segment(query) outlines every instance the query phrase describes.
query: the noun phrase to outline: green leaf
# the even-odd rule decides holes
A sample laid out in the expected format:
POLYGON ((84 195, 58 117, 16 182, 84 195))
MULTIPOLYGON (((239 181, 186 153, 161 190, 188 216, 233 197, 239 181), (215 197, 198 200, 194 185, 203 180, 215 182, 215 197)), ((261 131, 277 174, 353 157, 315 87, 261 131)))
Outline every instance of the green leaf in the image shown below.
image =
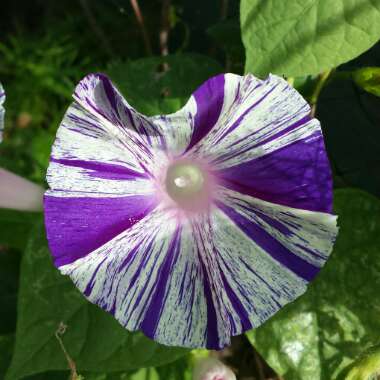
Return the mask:
POLYGON ((11 361, 13 348, 14 344, 14 336, 13 334, 10 334, 6 335, 0 335, 0 379, 4 379, 4 378, 6 371, 9 366, 11 361))
POLYGON ((23 250, 25 247, 29 233, 39 213, 25 212, 18 211, 9 209, 0 209, 0 245, 18 249, 23 250))
POLYGON ((300 76, 319 73, 337 66, 352 59, 367 50, 380 39, 380 4, 377 0, 373 1, 363 0, 306 0, 302 1, 294 0, 241 0, 241 17, 242 37, 246 50, 246 72, 251 72, 259 76, 265 76, 270 72, 287 76, 300 76))
POLYGON ((150 115, 175 112, 184 105, 194 90, 206 80, 210 77, 215 75, 223 71, 222 67, 215 61, 205 56, 197 54, 179 54, 166 57, 150 57, 124 63, 114 63, 108 68, 107 73, 127 99, 139 112, 150 115))
POLYGON ((338 70, 336 76, 343 76, 343 79, 331 80, 322 91, 318 103, 316 116, 320 120, 324 135, 327 151, 336 175, 336 184, 340 181, 344 187, 354 186, 380 197, 380 170, 380 98, 366 92, 358 88, 351 79, 345 79, 346 73, 338 70))
POLYGON ((0 336, 6 334, 14 333, 16 325, 16 319, 17 297, 19 281, 19 277, 20 255, 12 250, 0 250, 0 306, 1 304, 0 313, 0 336))
POLYGON ((347 374, 344 378, 346 380, 366 380, 371 378, 376 379, 380 371, 380 345, 378 345, 369 349, 358 358, 352 365, 347 374))
POLYGON ((367 67, 356 70, 353 75, 355 83, 366 91, 380 97, 380 67, 367 67))
POLYGON ((262 326, 248 333, 248 338, 273 369, 288 380, 334 380, 344 368, 348 366, 361 352, 380 341, 380 320, 379 316, 380 304, 380 257, 379 253, 380 241, 380 200, 362 191, 349 189, 335 191, 335 211, 339 217, 340 232, 332 255, 318 277, 303 296, 283 309, 262 326))
POLYGON ((113 317, 96 306, 89 303, 79 292, 68 278, 61 275, 53 266, 47 246, 44 229, 41 224, 33 232, 22 261, 21 269, 15 351, 10 369, 7 373, 6 380, 16 380, 25 376, 53 370, 63 370, 68 368, 67 362, 55 336, 60 323, 64 323, 68 327, 62 339, 66 349, 77 366, 78 374, 85 371, 102 372, 123 371, 164 364, 175 360, 188 352, 187 350, 162 346, 150 340, 140 333, 131 333, 121 327, 113 317))

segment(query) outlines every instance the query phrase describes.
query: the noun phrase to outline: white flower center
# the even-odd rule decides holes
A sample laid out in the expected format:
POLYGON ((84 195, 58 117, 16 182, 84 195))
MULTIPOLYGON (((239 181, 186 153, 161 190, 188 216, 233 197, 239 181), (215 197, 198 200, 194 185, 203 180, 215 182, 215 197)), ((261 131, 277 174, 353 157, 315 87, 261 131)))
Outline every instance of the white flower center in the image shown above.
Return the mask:
POLYGON ((188 162, 178 162, 171 165, 168 169, 166 175, 166 189, 169 196, 180 205, 187 208, 205 196, 205 192, 207 192, 207 175, 201 167, 194 163, 188 162))

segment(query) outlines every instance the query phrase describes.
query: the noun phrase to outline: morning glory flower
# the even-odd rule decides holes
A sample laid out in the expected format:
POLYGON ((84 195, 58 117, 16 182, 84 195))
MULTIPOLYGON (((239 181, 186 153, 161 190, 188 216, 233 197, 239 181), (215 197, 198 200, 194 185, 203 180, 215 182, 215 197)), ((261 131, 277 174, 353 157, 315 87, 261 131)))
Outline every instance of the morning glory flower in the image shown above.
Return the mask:
POLYGON ((193 380, 236 380, 236 377, 232 370, 219 360, 215 358, 209 357, 197 361, 195 364, 193 374, 193 380))
POLYGON ((231 337, 261 324, 282 307, 302 294, 328 258, 337 233, 336 218, 332 213, 332 181, 319 121, 310 117, 310 107, 297 91, 281 78, 273 75, 262 81, 251 75, 243 76, 227 74, 211 78, 195 91, 185 106, 175 114, 147 117, 132 108, 104 74, 90 74, 79 83, 73 95, 74 101, 67 111, 57 133, 47 174, 50 189, 46 192, 44 201, 47 236, 54 261, 61 273, 69 276, 87 299, 110 313, 128 330, 142 330, 148 337, 167 345, 219 349, 229 344, 231 337))
MULTIPOLYGON (((8 171, 4 169, 0 168, 0 208, 16 209, 26 211, 42 211, 42 201, 44 190, 42 187, 35 184, 30 181, 8 171)), ((3 106, 5 99, 5 92, 0 82, 0 144, 2 140, 2 134, 4 127, 4 120, 5 110, 3 106)))
POLYGON ((0 82, 0 143, 2 140, 2 136, 4 125, 4 119, 5 111, 3 106, 5 99, 5 92, 0 82))

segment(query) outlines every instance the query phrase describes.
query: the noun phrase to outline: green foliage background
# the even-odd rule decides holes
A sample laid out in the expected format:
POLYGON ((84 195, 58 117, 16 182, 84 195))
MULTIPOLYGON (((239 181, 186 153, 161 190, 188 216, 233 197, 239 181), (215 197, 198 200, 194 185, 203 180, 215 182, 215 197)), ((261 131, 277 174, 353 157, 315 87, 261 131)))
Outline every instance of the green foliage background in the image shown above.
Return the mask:
MULTIPOLYGON (((170 0, 142 0, 138 1, 145 24, 146 39, 129 0, 48 2, 41 0, 2 0, 0 15, 0 79, 6 90, 6 129, 0 149, 0 165, 44 186, 51 145, 76 83, 89 72, 100 71, 108 74, 132 104, 142 112, 150 115, 174 112, 184 104, 196 87, 211 76, 221 72, 252 73, 263 78, 270 72, 285 76, 312 104, 321 122, 334 175, 335 211, 339 216, 340 235, 331 258, 316 280, 303 296, 282 310, 261 327, 235 339, 231 347, 219 356, 235 369, 238 379, 334 380, 366 380, 380 370, 380 45, 380 0, 170 0), (159 34, 163 30, 169 34, 167 46, 160 44, 159 34)), ((60 343, 60 339, 81 376, 90 380, 190 380, 193 360, 199 353, 160 345, 138 333, 130 333, 97 307, 88 303, 69 281, 53 267, 48 250, 41 215, 0 209, 0 379, 57 380, 70 378, 69 364, 60 343), (61 335, 56 332, 61 325, 66 326, 61 335)))

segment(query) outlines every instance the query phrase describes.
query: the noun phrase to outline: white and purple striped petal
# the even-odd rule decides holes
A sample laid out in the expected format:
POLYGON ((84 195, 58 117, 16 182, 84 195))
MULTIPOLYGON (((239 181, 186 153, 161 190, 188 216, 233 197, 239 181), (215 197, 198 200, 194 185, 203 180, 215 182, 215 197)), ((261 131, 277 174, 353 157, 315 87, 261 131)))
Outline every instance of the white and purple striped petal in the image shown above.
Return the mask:
POLYGON ((3 105, 3 104, 5 100, 5 92, 0 82, 0 142, 2 141, 2 137, 4 125, 4 119, 5 111, 3 105))
POLYGON ((147 117, 133 109, 104 75, 94 74, 86 77, 76 88, 73 103, 62 120, 53 149, 47 178, 51 189, 45 195, 45 217, 49 243, 56 266, 71 278, 87 298, 110 313, 129 330, 141 330, 148 336, 163 344, 190 347, 222 348, 230 343, 231 337, 261 324, 283 306, 302 294, 328 258, 337 233, 336 217, 331 215, 332 199, 331 174, 318 121, 310 117, 310 108, 300 95, 281 78, 272 75, 262 81, 250 75, 243 77, 231 74, 215 76, 198 88, 182 109, 171 115, 147 117))

